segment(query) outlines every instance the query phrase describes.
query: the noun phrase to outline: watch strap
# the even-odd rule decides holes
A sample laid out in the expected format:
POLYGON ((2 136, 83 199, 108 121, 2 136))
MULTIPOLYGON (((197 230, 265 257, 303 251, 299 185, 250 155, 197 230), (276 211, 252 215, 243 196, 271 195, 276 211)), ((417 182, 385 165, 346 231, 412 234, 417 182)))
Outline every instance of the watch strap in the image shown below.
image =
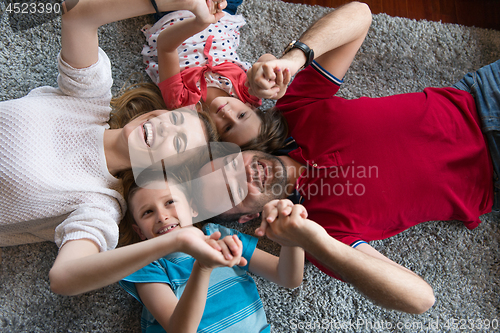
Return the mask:
POLYGON ((283 53, 283 55, 295 48, 299 49, 304 53, 306 57, 306 61, 304 65, 300 68, 302 69, 308 66, 313 62, 314 58, 314 51, 306 45, 306 44, 299 41, 292 41, 292 42, 288 44, 283 53))

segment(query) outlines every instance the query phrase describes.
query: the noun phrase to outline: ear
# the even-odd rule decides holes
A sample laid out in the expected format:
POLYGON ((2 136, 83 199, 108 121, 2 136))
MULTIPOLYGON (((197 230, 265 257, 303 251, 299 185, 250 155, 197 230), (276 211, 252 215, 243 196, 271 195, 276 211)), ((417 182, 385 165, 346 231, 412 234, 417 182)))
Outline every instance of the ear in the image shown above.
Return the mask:
POLYGON ((259 217, 260 215, 260 213, 255 213, 253 214, 248 214, 241 216, 238 220, 239 223, 245 223, 259 217))
POLYGON ((139 226, 135 224, 133 224, 132 227, 134 231, 138 234, 141 239, 142 240, 146 240, 146 238, 142 232, 139 226))
POLYGON ((190 205, 191 209, 191 213, 193 218, 198 216, 199 214, 198 209, 197 211, 196 205, 193 204, 191 199, 190 205))

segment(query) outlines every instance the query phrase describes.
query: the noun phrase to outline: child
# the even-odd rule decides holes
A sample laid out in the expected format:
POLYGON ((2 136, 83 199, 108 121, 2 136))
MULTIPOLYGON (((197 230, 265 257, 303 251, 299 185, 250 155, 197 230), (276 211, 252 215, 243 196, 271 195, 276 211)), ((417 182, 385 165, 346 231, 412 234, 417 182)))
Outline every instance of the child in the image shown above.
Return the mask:
MULTIPOLYGON (((147 26, 142 29, 149 43, 143 50, 144 61, 147 65, 146 71, 153 81, 158 84, 168 109, 173 109, 192 104, 200 104, 200 110, 206 111, 215 124, 221 140, 235 143, 245 149, 258 149, 271 152, 281 147, 287 135, 287 127, 280 113, 273 110, 264 113, 257 108, 261 103, 260 99, 249 94, 248 89, 245 85, 246 71, 250 65, 239 58, 236 52, 239 44, 239 28, 245 24, 244 16, 219 13, 215 14, 219 21, 210 25, 200 20, 192 13, 184 10, 167 13, 151 27, 147 26)), ((278 99, 290 80, 289 72, 279 73, 276 83, 280 90, 273 98, 278 99)))
MULTIPOLYGON (((107 23, 152 12, 153 8, 147 0, 82 0, 63 3, 64 13, 61 19, 61 51, 57 59, 59 71, 58 87, 40 87, 33 90, 25 97, 0 103, 0 114, 2 167, 0 171, 0 205, 2 212, 0 219, 0 247, 50 240, 56 241, 59 251, 49 274, 51 291, 66 295, 80 294, 112 284, 153 261, 171 252, 185 251, 197 258, 225 262, 222 253, 207 245, 204 237, 194 238, 189 230, 182 231, 174 237, 165 237, 116 249, 119 234, 118 225, 126 208, 119 180, 115 178, 123 171, 131 171, 127 135, 151 117, 173 113, 158 109, 133 120, 123 118, 119 128, 108 129, 112 80, 110 60, 98 45, 98 28, 107 23)), ((161 10, 179 9, 179 2, 166 0, 159 2, 161 10)), ((183 8, 195 11, 194 4, 207 6, 203 0, 182 2, 183 8)), ((199 114, 195 113, 191 120, 199 123, 199 114)), ((210 17, 207 9, 203 14, 200 9, 198 15, 210 17)), ((199 142, 206 141, 202 135, 199 142)))
MULTIPOLYGON (((243 267, 217 267, 202 260, 196 260, 185 253, 172 253, 156 261, 125 278, 119 284, 144 305, 141 323, 143 332, 159 332, 160 325, 167 332, 179 330, 186 332, 208 329, 212 332, 218 332, 228 328, 235 332, 271 332, 253 279, 245 272, 249 270, 285 287, 294 288, 300 284, 303 276, 304 254, 302 249, 294 247, 282 247, 279 258, 256 248, 257 238, 214 224, 207 224, 203 229, 204 233, 211 236, 213 244, 221 233, 223 239, 212 245, 217 250, 221 249, 226 259, 236 264, 242 261, 243 267)), ((190 199, 188 183, 181 183, 179 179, 169 174, 167 183, 162 179, 154 179, 144 188, 138 187, 134 182, 128 191, 129 212, 124 222, 129 232, 133 230, 144 240, 175 233, 187 229, 197 229, 192 226, 192 218, 198 214, 190 199)))

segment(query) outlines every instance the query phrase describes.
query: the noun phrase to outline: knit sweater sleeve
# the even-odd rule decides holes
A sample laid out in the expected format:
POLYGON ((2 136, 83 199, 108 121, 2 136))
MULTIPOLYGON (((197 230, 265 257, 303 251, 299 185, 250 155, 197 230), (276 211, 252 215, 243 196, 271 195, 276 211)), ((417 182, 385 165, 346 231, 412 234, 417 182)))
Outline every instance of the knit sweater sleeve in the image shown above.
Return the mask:
POLYGON ((111 66, 110 61, 105 52, 100 47, 98 61, 94 64, 86 68, 78 69, 72 67, 62 59, 61 54, 58 55, 58 65, 59 73, 57 81, 58 81, 59 89, 66 95, 75 97, 86 98, 101 97, 107 94, 111 97, 111 87, 113 82, 111 74, 111 66))
POLYGON ((99 248, 100 252, 113 249, 117 246, 119 233, 117 221, 121 219, 120 213, 121 211, 116 202, 110 199, 108 202, 104 201, 98 203, 82 204, 74 211, 60 224, 55 228, 55 240, 56 244, 59 248, 67 242, 72 240, 87 239, 93 241, 99 248))

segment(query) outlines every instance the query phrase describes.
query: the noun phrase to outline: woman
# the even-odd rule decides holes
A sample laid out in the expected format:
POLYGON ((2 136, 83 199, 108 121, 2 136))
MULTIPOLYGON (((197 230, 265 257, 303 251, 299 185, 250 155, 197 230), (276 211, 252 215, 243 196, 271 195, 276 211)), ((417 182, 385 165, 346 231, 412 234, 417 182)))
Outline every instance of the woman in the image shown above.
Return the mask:
MULTIPOLYGON (((97 27, 110 22, 153 12, 153 8, 148 0, 81 0, 73 3, 63 3, 61 50, 58 60, 59 69, 58 88, 42 87, 34 90, 21 99, 2 102, 0 106, 2 129, 0 138, 2 142, 1 189, 0 245, 5 246, 45 240, 55 239, 60 251, 49 274, 52 290, 59 294, 73 295, 99 288, 117 281, 158 258, 173 251, 183 251, 197 257, 225 264, 223 256, 208 245, 203 237, 193 238, 189 231, 170 237, 164 237, 129 247, 115 249, 118 237, 118 223, 125 209, 125 203, 120 193, 121 183, 114 177, 131 167, 129 148, 129 138, 136 127, 163 115, 168 111, 155 111, 140 116, 121 129, 106 129, 109 118, 112 82, 109 59, 98 46, 97 27)), ((204 0, 165 0, 158 3, 162 10, 188 9, 209 22, 216 21, 216 15, 211 15, 204 0)), ((189 133, 182 123, 171 120, 170 125, 178 130, 161 137, 175 138, 175 133, 189 133)), ((210 137, 195 132, 187 146, 195 146, 210 137)), ((196 116, 186 114, 184 119, 197 120, 196 116)), ((160 127, 155 127, 155 135, 159 138, 160 127)), ((147 135, 143 144, 149 144, 147 135)))

